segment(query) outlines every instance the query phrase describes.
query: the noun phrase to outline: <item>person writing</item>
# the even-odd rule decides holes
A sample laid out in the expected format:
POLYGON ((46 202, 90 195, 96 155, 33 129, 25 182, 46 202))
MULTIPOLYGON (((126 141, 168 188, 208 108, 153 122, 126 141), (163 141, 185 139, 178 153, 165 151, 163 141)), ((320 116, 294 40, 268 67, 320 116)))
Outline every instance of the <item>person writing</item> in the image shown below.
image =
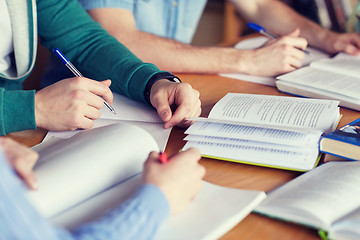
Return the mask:
MULTIPOLYGON (((305 49, 308 44, 332 54, 342 51, 354 55, 359 52, 360 38, 357 33, 347 33, 341 34, 326 29, 300 15, 279 0, 255 0, 251 1, 239 0, 230 0, 240 15, 248 21, 256 23, 281 37, 276 40, 271 40, 262 48, 247 50, 238 50, 233 48, 215 47, 205 47, 190 45, 199 20, 206 4, 207 0, 179 0, 175 1, 153 0, 148 1, 108 0, 104 1, 86 0, 78 0, 95 21, 99 22, 104 28, 144 61, 156 64, 159 68, 174 72, 215 74, 220 73, 242 73, 260 76, 275 76, 300 68, 304 53, 295 48, 305 49)), ((47 85, 52 81, 47 77, 49 72, 53 75, 61 75, 59 66, 55 67, 53 61, 43 80, 43 86, 47 85)))
POLYGON ((32 150, 5 137, 0 137, 0 176, 0 239, 24 239, 28 240, 43 239, 61 240, 74 239, 78 240, 103 239, 109 240, 114 239, 133 239, 140 240, 153 238, 157 230, 170 214, 176 214, 188 207, 201 187, 203 177, 205 173, 205 169, 198 162, 200 155, 199 151, 195 149, 190 149, 172 156, 167 164, 162 164, 159 159, 159 154, 155 152, 150 153, 144 165, 143 178, 143 183, 134 194, 116 208, 107 213, 100 218, 77 228, 70 232, 52 224, 37 212, 27 199, 24 193, 24 187, 12 170, 11 165, 21 178, 29 185, 33 187, 37 184, 33 176, 32 168, 38 157, 32 150))
POLYGON ((44 0, 34 1, 26 0, 18 1, 12 0, 8 1, 0 0, 0 30, 2 34, 0 48, 0 135, 27 129, 43 128, 55 131, 71 130, 79 128, 92 128, 94 120, 100 117, 100 109, 104 104, 104 100, 111 105, 113 98, 111 90, 135 100, 145 102, 156 108, 166 128, 176 125, 185 126, 189 125, 188 118, 199 116, 201 111, 199 93, 186 83, 176 83, 172 74, 168 72, 160 71, 155 65, 143 62, 139 59, 91 19, 76 0, 44 0), (33 68, 35 60, 38 34, 42 44, 51 50, 58 47, 86 77, 72 77, 64 79, 37 92, 22 90, 22 84, 33 68), (170 107, 173 103, 178 106, 173 114, 170 107))

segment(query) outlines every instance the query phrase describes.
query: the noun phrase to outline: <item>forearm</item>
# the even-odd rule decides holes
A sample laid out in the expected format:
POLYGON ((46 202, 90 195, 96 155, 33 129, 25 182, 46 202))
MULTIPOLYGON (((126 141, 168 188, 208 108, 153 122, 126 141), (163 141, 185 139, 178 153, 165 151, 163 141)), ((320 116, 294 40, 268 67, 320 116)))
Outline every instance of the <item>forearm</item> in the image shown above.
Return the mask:
POLYGON ((111 89, 114 91, 139 101, 145 101, 143 94, 147 81, 151 76, 160 71, 157 67, 151 64, 145 64, 115 39, 109 35, 97 24, 90 18, 77 1, 73 0, 59 1, 51 0, 38 0, 38 11, 39 33, 43 44, 50 49, 58 48, 72 61, 83 74, 92 79, 100 80, 111 79, 112 81, 111 89))
POLYGON ((154 236, 159 226, 166 220, 169 215, 170 209, 167 201, 164 195, 159 188, 153 185, 147 184, 141 186, 133 196, 114 210, 105 215, 104 217, 99 220, 81 227, 77 229, 72 233, 75 239, 79 240, 84 239, 105 239, 109 240, 114 239, 135 239, 139 240, 152 239, 154 236))
POLYGON ((117 39, 125 45, 136 55, 145 62, 151 62, 158 66, 160 69, 172 72, 191 73, 208 73, 206 74, 220 73, 239 72, 241 68, 238 63, 239 57, 239 51, 232 48, 195 46, 181 43, 177 41, 156 36, 145 32, 138 31, 130 35, 122 34, 124 33, 114 34, 117 39))
POLYGON ((331 46, 326 44, 331 36, 333 38, 335 34, 302 16, 286 5, 277 0, 254 1, 251 7, 246 7, 242 0, 230 0, 237 8, 241 15, 245 17, 249 21, 256 22, 272 32, 279 35, 279 36, 287 34, 297 28, 301 29, 300 36, 305 38, 310 45, 321 48, 325 50, 330 50, 331 46))

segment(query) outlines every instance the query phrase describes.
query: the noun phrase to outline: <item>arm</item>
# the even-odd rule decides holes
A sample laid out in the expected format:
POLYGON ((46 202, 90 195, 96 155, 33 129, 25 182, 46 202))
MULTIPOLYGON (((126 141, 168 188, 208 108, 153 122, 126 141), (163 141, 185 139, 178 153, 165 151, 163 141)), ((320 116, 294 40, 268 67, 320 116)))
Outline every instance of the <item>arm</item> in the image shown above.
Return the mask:
POLYGON ((126 46, 144 61, 154 63, 161 68, 175 72, 192 73, 230 73, 237 72, 263 76, 271 76, 286 72, 293 70, 301 65, 301 61, 304 56, 291 48, 284 48, 284 45, 305 48, 307 43, 303 40, 300 40, 292 36, 288 39, 282 40, 266 47, 262 49, 252 50, 237 50, 233 48, 209 47, 201 47, 185 44, 169 39, 164 38, 140 31, 136 27, 135 19, 131 12, 127 10, 118 8, 97 8, 88 11, 94 20, 98 22, 112 35, 126 46), (276 64, 269 64, 268 60, 271 56, 273 60, 276 56, 276 64))
POLYGON ((357 54, 360 50, 360 36, 356 33, 341 34, 330 31, 309 20, 297 13, 292 9, 280 1, 276 0, 257 0, 253 1, 233 0, 228 0, 234 4, 238 12, 248 20, 256 22, 263 26, 267 29, 279 35, 283 35, 287 34, 295 29, 299 28, 301 33, 300 37, 304 37, 308 41, 310 45, 314 46, 330 53, 335 53, 340 51, 344 51, 350 54, 357 54))
MULTIPOLYGON (((143 62, 134 55, 124 46, 112 37, 90 18, 76 0, 50 1, 38 0, 38 8, 39 34, 44 45, 50 49, 59 48, 74 64, 86 76, 97 80, 112 79, 111 90, 138 101, 146 102, 144 92, 147 82, 156 74, 161 72, 155 65, 143 62)), ((61 81, 38 92, 35 97, 36 121, 39 126, 52 130, 70 130, 78 128, 91 128, 94 120, 100 116, 99 109, 102 105, 101 98, 96 95, 103 96, 106 101, 112 103, 112 96, 108 88, 109 82, 101 84, 82 78, 61 81), (66 96, 68 100, 61 110, 57 98, 66 96), (58 119, 63 123, 61 126, 58 119)), ((180 124, 189 114, 182 112, 175 117, 169 112, 165 116, 159 115, 165 122, 165 127, 180 124)), ((180 108, 184 103, 171 91, 179 88, 168 85, 161 91, 170 97, 161 100, 166 102, 160 105, 167 105, 167 111, 170 111, 169 99, 177 99, 176 103, 180 108)), ((189 109, 198 108, 195 100, 190 103, 189 109)), ((185 95, 193 96, 192 88, 186 90, 185 95)), ((185 84, 176 84, 180 87, 185 84)), ((164 109, 157 110, 163 112, 164 109)), ((200 112, 196 109, 195 113, 200 112)))
POLYGON ((170 163, 163 165, 159 161, 157 153, 153 152, 149 157, 146 163, 143 178, 144 183, 137 191, 134 195, 116 209, 108 213, 101 219, 77 228, 71 233, 59 228, 54 227, 36 211, 26 198, 20 183, 6 162, 4 156, 0 153, 0 196, 2 196, 0 203, 0 239, 59 239, 63 240, 70 239, 105 239, 109 240, 114 239, 151 239, 154 235, 159 225, 163 223, 169 215, 169 211, 176 213, 187 207, 191 202, 200 188, 201 184, 201 179, 205 173, 204 168, 197 163, 200 157, 199 152, 193 149, 178 154, 172 158, 170 163))

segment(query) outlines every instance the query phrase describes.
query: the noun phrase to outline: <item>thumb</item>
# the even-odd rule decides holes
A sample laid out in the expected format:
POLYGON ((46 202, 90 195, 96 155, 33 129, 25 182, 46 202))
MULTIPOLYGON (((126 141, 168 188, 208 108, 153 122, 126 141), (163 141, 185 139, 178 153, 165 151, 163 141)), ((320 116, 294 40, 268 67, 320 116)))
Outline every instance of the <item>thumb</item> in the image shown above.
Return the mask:
POLYGON ((101 81, 100 82, 108 87, 110 87, 111 83, 111 80, 109 79, 101 81))
POLYGON ((163 121, 166 122, 170 120, 172 116, 172 112, 168 101, 168 97, 165 95, 161 95, 163 96, 157 96, 157 98, 153 99, 152 102, 153 105, 156 109, 158 113, 158 114, 163 121))
POLYGON ((297 28, 296 29, 288 34, 288 36, 295 37, 299 37, 300 35, 300 30, 301 29, 297 28))

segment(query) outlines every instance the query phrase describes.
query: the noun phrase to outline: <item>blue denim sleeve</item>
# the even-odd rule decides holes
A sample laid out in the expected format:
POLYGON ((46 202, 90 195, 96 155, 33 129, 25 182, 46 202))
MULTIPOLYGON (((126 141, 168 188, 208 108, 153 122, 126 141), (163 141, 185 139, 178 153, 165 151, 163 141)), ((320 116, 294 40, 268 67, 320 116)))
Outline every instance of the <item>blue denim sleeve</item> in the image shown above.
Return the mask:
POLYGON ((85 10, 87 10, 99 8, 121 8, 129 10, 129 11, 133 12, 135 4, 135 0, 78 0, 81 4, 85 10))
POLYGON ((135 239, 140 240, 153 238, 158 228, 167 218, 170 212, 168 203, 164 195, 159 188, 153 185, 142 185, 133 196, 117 208, 98 220, 80 227, 71 232, 53 225, 36 211, 25 196, 22 182, 17 178, 15 174, 7 163, 3 155, 0 150, 0 239, 12 239, 41 240, 45 239, 58 240, 89 240, 96 239, 100 240, 125 239, 135 239))

